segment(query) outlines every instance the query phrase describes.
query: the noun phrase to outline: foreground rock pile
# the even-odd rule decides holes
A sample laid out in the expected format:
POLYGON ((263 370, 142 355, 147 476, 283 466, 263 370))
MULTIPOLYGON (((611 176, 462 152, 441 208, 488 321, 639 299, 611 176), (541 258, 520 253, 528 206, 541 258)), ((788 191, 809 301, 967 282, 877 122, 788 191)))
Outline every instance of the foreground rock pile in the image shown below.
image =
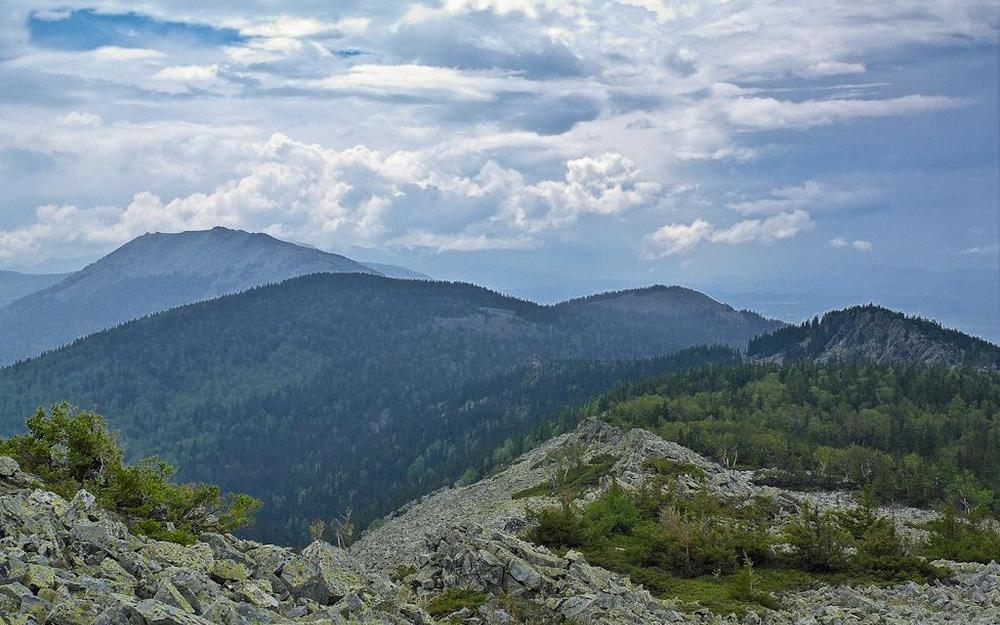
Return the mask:
POLYGON ((912 582, 887 588, 871 587, 866 588, 830 587, 785 596, 783 610, 764 613, 763 618, 754 618, 744 621, 769 625, 832 625, 844 623, 863 625, 957 624, 968 625, 995 625, 1000 622, 1000 566, 995 562, 985 565, 969 563, 939 562, 956 572, 954 578, 947 584, 917 584, 912 582))
MULTIPOLYGON (((626 578, 586 563, 581 554, 571 551, 562 557, 502 532, 489 531, 470 522, 445 530, 441 535, 425 537, 425 551, 418 559, 419 570, 404 580, 420 594, 432 596, 450 588, 471 588, 491 595, 531 601, 537 609, 535 619, 553 623, 566 621, 596 625, 610 625, 626 623, 680 623, 688 620, 668 604, 652 597, 648 591, 634 585, 626 578)), ((479 611, 466 610, 450 616, 452 620, 493 625, 510 622, 508 614, 488 603, 479 611)))
POLYGON ((398 600, 395 587, 385 579, 364 575, 341 549, 316 541, 300 553, 288 548, 242 540, 230 535, 204 534, 196 544, 184 546, 131 535, 124 525, 96 506, 93 496, 82 490, 69 502, 43 489, 10 458, 0 457, 0 625, 231 625, 312 623, 316 624, 345 623, 420 624, 433 622, 420 607, 398 600))
POLYGON ((649 625, 664 623, 751 625, 947 625, 995 625, 1000 622, 1000 564, 937 562, 956 573, 947 583, 923 584, 909 583, 886 587, 828 587, 781 596, 782 609, 723 615, 651 596, 647 591, 619 575, 588 564, 580 553, 570 551, 563 557, 502 532, 487 530, 473 523, 461 523, 424 539, 425 550, 417 559, 417 565, 403 581, 418 597, 431 598, 449 589, 468 588, 483 592, 486 598, 478 609, 463 608, 442 616, 446 622, 474 625, 511 625, 516 622, 536 624, 649 625), (534 606, 532 620, 516 620, 508 607, 513 599, 534 606))
MULTIPOLYGON (((708 488, 735 503, 765 492, 793 509, 804 495, 754 486, 747 476, 712 463, 685 448, 638 430, 626 432, 600 422, 588 422, 575 432, 553 440, 524 456, 507 470, 471 486, 444 490, 413 504, 364 536, 351 553, 317 540, 301 551, 239 539, 231 535, 203 534, 194 545, 184 546, 133 535, 84 490, 68 501, 48 491, 9 458, 0 456, 0 625, 315 625, 366 624, 391 625, 650 625, 667 623, 749 625, 831 625, 858 624, 997 625, 1000 621, 1000 564, 939 563, 955 571, 951 579, 927 585, 910 583, 887 587, 826 587, 780 596, 780 609, 736 614, 715 614, 702 607, 652 595, 626 577, 589 564, 581 554, 571 551, 561 556, 517 537, 529 521, 524 508, 557 504, 547 496, 514 497, 548 479, 566 445, 582 451, 586 460, 602 454, 616 459, 608 475, 581 498, 595 497, 611 478, 628 487, 640 487, 649 477, 646 459, 663 458, 698 467, 705 477, 691 488, 708 488), (466 603, 442 601, 451 594, 475 597, 466 603)), ((818 506, 839 505, 837 497, 815 496, 818 506)))

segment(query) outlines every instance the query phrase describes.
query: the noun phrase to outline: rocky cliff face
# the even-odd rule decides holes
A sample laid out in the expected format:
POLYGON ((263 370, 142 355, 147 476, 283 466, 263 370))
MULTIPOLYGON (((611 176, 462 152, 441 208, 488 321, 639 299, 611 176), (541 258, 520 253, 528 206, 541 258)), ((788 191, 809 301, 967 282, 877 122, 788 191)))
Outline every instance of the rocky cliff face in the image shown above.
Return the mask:
POLYGON ((420 607, 406 602, 398 594, 398 588, 382 576, 366 574, 343 550, 318 540, 300 552, 288 548, 242 540, 230 535, 205 534, 194 545, 184 546, 131 535, 123 524, 96 506, 93 496, 82 490, 70 502, 44 490, 10 458, 0 457, 0 625, 212 625, 368 623, 420 625, 434 622, 420 607))

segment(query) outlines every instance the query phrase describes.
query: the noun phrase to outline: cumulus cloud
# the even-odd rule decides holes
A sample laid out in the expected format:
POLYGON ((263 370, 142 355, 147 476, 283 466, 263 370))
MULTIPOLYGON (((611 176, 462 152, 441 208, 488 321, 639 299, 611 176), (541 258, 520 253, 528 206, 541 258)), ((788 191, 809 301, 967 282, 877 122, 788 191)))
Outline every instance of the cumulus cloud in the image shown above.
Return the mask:
POLYGON ((0 257, 11 258, 27 254, 45 255, 47 249, 67 240, 89 250, 102 250, 149 230, 177 231, 223 225, 276 232, 293 239, 326 246, 391 245, 446 250, 521 249, 535 245, 545 233, 571 224, 584 214, 609 215, 622 213, 654 200, 661 187, 641 179, 633 163, 618 153, 610 153, 567 160, 562 178, 528 181, 523 173, 488 160, 476 169, 468 169, 466 159, 440 159, 431 154, 409 151, 382 152, 361 146, 339 150, 297 141, 278 133, 253 147, 252 154, 238 166, 244 173, 209 190, 168 199, 147 191, 136 193, 124 207, 43 206, 37 210, 34 221, 21 227, 0 231, 0 257))
POLYGON ((808 213, 800 209, 762 219, 752 219, 741 221, 727 228, 717 229, 705 220, 697 219, 689 225, 681 224, 666 225, 644 237, 644 255, 648 258, 656 258, 673 255, 692 249, 702 241, 730 244, 736 244, 752 242, 768 242, 790 238, 813 227, 813 223, 808 213))
POLYGON ((65 192, 51 193, 46 177, 0 172, 0 182, 17 200, 18 216, 1 220, 7 249, 60 238, 100 248, 100 232, 116 240, 162 222, 164 230, 217 222, 278 232, 323 244, 372 242, 440 249, 478 249, 537 245, 553 232, 595 218, 618 224, 633 241, 649 230, 648 222, 620 217, 662 201, 664 190, 692 170, 711 193, 733 192, 726 207, 744 220, 726 227, 726 217, 706 212, 700 221, 662 226, 643 241, 656 255, 678 254, 704 244, 786 239, 811 226, 810 214, 871 205, 883 192, 824 180, 822 171, 799 184, 765 183, 765 193, 743 191, 731 171, 749 163, 767 181, 774 155, 788 156, 787 133, 892 116, 928 114, 965 106, 944 83, 895 81, 886 61, 917 57, 925 47, 996 45, 997 27, 994 8, 975 2, 886 2, 734 0, 730 2, 462 0, 365 5, 242 2, 187 3, 181 13, 174 2, 147 0, 140 8, 104 2, 99 15, 149 23, 133 41, 119 28, 112 40, 80 32, 72 50, 33 39, 26 25, 32 14, 58 25, 73 13, 33 1, 0 6, 0 92, 6 111, 0 122, 0 148, 57 153, 65 192), (267 140, 277 129, 316 144, 267 140), (50 207, 23 223, 24 207, 50 207), (59 215, 79 230, 63 229, 52 217, 59 215))
POLYGON ((701 219, 697 219, 690 224, 673 224, 665 225, 646 236, 644 242, 647 256, 651 258, 673 255, 693 248, 703 240, 711 236, 714 230, 711 224, 701 219))

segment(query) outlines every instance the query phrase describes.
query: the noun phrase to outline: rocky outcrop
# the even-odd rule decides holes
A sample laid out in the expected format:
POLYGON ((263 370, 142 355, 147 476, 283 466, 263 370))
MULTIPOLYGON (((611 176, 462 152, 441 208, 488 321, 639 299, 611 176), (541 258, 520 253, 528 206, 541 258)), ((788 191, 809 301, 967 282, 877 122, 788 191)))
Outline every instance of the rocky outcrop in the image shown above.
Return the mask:
POLYGON ((244 540, 231 535, 203 534, 197 543, 185 546, 132 535, 122 523, 96 505, 93 495, 81 490, 70 502, 41 488, 37 480, 20 471, 13 459, 0 456, 0 625, 212 625, 368 623, 414 625, 433 622, 420 607, 406 603, 387 579, 364 572, 342 549, 317 541, 301 551, 244 540))
MULTIPOLYGON (((440 534, 426 537, 423 542, 425 551, 418 556, 419 569, 404 580, 420 595, 432 596, 451 588, 471 588, 496 597, 501 596, 533 602, 537 609, 535 619, 553 623, 566 621, 596 625, 613 625, 625 623, 680 623, 688 620, 670 604, 654 598, 645 590, 631 583, 627 578, 587 564, 581 554, 571 551, 562 557, 503 532, 486 530, 472 522, 449 527, 440 534)), ((458 617, 466 622, 504 623, 503 609, 486 601, 480 611, 465 611, 458 617)))
MULTIPOLYGON (((948 583, 861 588, 828 587, 781 596, 781 610, 763 610, 740 616, 714 614, 705 609, 657 598, 622 576, 588 564, 580 554, 570 551, 562 557, 517 537, 531 520, 525 510, 558 504, 546 495, 523 497, 519 494, 550 479, 570 450, 584 460, 604 455, 616 458, 604 479, 579 496, 586 502, 614 482, 625 488, 640 488, 656 475, 647 461, 658 458, 700 470, 699 480, 682 474, 676 478, 679 488, 705 488, 738 506, 758 495, 773 498, 780 514, 792 514, 805 502, 821 508, 844 508, 854 504, 847 493, 804 493, 754 485, 748 473, 727 469, 681 446, 641 430, 624 431, 600 421, 587 421, 573 432, 554 439, 518 459, 509 468, 476 484, 439 491, 407 506, 364 535, 351 552, 373 569, 388 571, 406 565, 408 573, 402 582, 424 601, 456 587, 481 591, 487 599, 476 609, 463 608, 447 616, 453 622, 475 625, 505 625, 516 622, 503 603, 512 596, 537 610, 534 622, 614 625, 666 623, 744 623, 748 625, 840 625, 844 623, 940 624, 951 623, 992 624, 1000 622, 1000 565, 939 562, 957 573, 948 583)), ((929 520, 935 513, 903 508, 882 510, 902 527, 929 520)))
POLYGON ((564 466, 560 459, 572 452, 582 463, 599 456, 617 459, 599 485, 582 495, 583 500, 590 500, 614 481, 626 488, 639 488, 656 473, 643 466, 647 460, 657 458, 695 467, 704 474, 700 482, 686 476, 679 479, 681 488, 710 488, 714 493, 738 503, 746 502, 757 494, 780 495, 776 489, 755 487, 746 473, 726 469, 691 450, 641 429, 624 430, 598 420, 587 420, 574 431, 555 438, 523 455, 508 468, 497 474, 470 485, 441 490, 412 503, 385 519, 373 530, 366 533, 352 548, 352 553, 368 566, 378 570, 389 571, 399 562, 410 560, 423 550, 423 537, 426 533, 439 531, 460 519, 474 522, 489 530, 517 531, 528 523, 526 510, 557 504, 556 500, 545 495, 513 498, 516 493, 549 481, 564 466))

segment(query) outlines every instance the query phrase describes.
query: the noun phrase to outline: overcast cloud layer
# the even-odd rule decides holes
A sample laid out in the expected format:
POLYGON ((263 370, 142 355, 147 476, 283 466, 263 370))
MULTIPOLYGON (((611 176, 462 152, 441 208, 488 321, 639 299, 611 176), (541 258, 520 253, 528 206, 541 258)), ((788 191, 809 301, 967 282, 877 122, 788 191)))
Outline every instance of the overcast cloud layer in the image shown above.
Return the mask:
MULTIPOLYGON (((260 231, 364 258, 403 262, 438 276, 472 280, 541 299, 651 282, 683 283, 739 299, 752 291, 764 312, 783 312, 760 294, 776 285, 826 285, 816 292, 856 299, 875 292, 908 298, 915 311, 945 316, 921 292, 927 276, 960 272, 996 289, 1000 219, 998 135, 998 7, 992 2, 889 0, 882 2, 734 2, 453 0, 412 4, 299 1, 1 2, 0 7, 0 267, 42 270, 75 267, 146 231, 177 231, 222 225, 260 231), (892 282, 893 294, 871 280, 875 273, 892 282)), ((986 313, 952 318, 981 334, 999 333, 995 297, 986 313)))

